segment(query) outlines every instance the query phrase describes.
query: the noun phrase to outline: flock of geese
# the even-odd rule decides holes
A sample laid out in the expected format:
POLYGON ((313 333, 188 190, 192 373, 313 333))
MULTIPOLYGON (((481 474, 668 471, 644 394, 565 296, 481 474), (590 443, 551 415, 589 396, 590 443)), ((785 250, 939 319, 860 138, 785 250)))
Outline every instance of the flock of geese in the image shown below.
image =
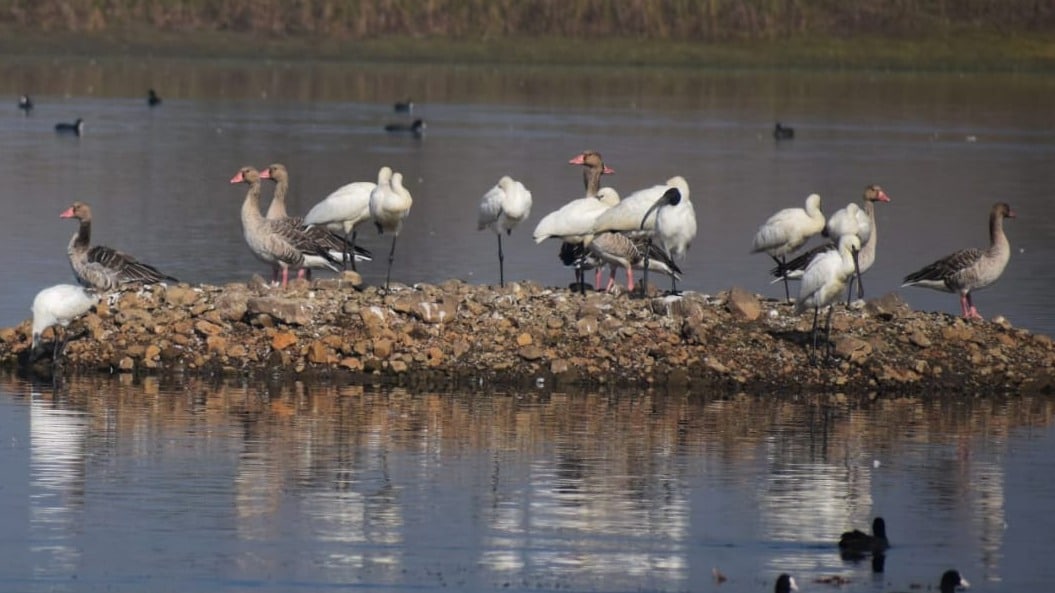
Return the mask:
MULTIPOLYGON (((684 258, 698 231, 688 183, 680 175, 622 198, 614 188, 600 185, 603 176, 614 172, 596 151, 586 150, 567 162, 582 167, 585 194, 543 217, 532 232, 536 244, 554 238, 561 242, 559 257, 565 265, 574 269, 576 286, 585 293, 585 272, 595 270, 594 286, 600 288, 604 267, 610 269, 605 291, 616 289, 616 270, 625 269, 627 292, 646 291, 649 271, 670 276, 672 295, 682 274, 677 262, 684 258), (643 284, 635 286, 634 270, 643 270, 643 284)), ((253 254, 272 268, 272 285, 287 287, 290 269, 308 279, 312 269, 355 270, 357 262, 373 260, 371 252, 355 244, 359 228, 368 223, 391 236, 384 287, 388 292, 397 239, 414 201, 399 172, 385 166, 379 170, 376 182, 359 181, 342 186, 314 206, 304 217, 289 216, 284 205, 290 179, 284 165, 276 163, 260 170, 245 165, 230 182, 249 185, 241 211, 244 240, 253 254), (260 201, 264 179, 276 184, 266 215, 262 213, 260 201)), ((866 186, 861 205, 851 203, 826 218, 818 194, 809 195, 803 208, 786 208, 772 215, 756 230, 751 252, 768 254, 777 265, 770 272, 776 282, 784 282, 786 300, 792 302, 790 280, 800 281, 794 312, 798 314, 813 309, 810 358, 817 361, 820 310, 829 307, 825 328, 826 357, 831 357, 831 308, 845 288, 849 305, 856 285, 858 300, 864 295, 861 277, 875 262, 877 238, 875 204, 891 200, 879 185, 866 186), (812 249, 799 252, 809 240, 819 235, 828 239, 812 249)), ((113 291, 128 283, 176 282, 175 278, 112 248, 91 244, 91 208, 83 202, 75 202, 60 215, 80 222, 69 244, 68 256, 76 278, 87 291, 71 287, 42 291, 34 301, 34 346, 47 326, 64 325, 96 304, 96 293, 113 291)), ((990 246, 957 251, 905 277, 903 286, 919 286, 959 294, 963 317, 981 320, 971 294, 997 281, 1010 258, 1010 247, 1003 229, 1003 219, 1015 216, 1007 203, 996 203, 990 211, 990 246)), ((532 193, 520 182, 504 175, 479 201, 478 230, 492 229, 497 235, 500 285, 504 286, 504 257, 502 238, 531 215, 532 193)), ((56 125, 57 132, 81 135, 85 123, 80 120, 56 125)), ((794 129, 777 123, 773 135, 778 141, 794 138, 794 129)), ((419 136, 425 122, 393 125, 419 136)), ((397 113, 412 113, 415 104, 409 99, 394 104, 397 113)), ((31 99, 23 94, 18 107, 27 113, 34 107, 31 99)), ((161 98, 150 88, 146 103, 152 107, 161 104, 161 98)))

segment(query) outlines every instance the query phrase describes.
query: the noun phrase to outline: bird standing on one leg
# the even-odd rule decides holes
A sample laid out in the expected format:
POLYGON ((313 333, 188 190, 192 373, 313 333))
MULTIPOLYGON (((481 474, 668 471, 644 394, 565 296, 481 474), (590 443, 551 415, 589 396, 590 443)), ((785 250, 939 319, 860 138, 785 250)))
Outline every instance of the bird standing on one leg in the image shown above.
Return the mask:
POLYGON ((495 231, 498 239, 498 251, 500 267, 500 286, 504 287, 504 256, 502 248, 502 233, 511 234, 514 227, 529 216, 532 203, 532 196, 522 183, 504 175, 494 187, 482 197, 479 207, 478 230, 482 230, 489 227, 495 231))
POLYGON ((402 181, 403 177, 401 173, 393 172, 390 167, 384 166, 379 170, 377 186, 371 194, 369 204, 370 214, 379 233, 387 232, 393 234, 386 273, 385 290, 386 294, 389 289, 391 269, 393 264, 396 241, 413 202, 410 192, 403 187, 402 181))

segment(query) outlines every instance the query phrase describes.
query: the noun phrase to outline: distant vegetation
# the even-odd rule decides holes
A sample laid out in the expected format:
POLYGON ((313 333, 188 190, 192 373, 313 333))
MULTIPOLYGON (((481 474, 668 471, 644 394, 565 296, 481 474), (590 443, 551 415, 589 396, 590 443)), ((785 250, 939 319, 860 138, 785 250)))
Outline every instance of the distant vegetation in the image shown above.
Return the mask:
POLYGON ((938 35, 965 29, 983 29, 988 32, 1045 31, 1055 30, 1055 0, 296 0, 5 0, 0 7, 0 25, 8 29, 103 33, 129 28, 181 32, 226 32, 283 34, 293 36, 320 36, 333 39, 368 39, 387 36, 440 37, 456 40, 484 40, 503 36, 600 38, 604 37, 643 38, 656 40, 719 42, 810 36, 842 37, 859 34, 899 37, 938 35))

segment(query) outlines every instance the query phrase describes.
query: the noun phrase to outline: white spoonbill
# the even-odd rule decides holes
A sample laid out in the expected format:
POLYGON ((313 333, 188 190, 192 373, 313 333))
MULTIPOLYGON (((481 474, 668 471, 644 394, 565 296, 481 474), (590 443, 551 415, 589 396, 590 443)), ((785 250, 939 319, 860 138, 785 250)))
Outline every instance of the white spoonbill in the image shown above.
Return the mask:
MULTIPOLYGON (((811 334, 812 340, 811 360, 816 360, 819 308, 831 305, 841 294, 850 277, 856 270, 856 261, 852 253, 860 250, 860 241, 856 235, 849 234, 840 237, 837 250, 824 252, 812 260, 802 276, 799 297, 795 304, 795 313, 799 314, 809 308, 813 308, 815 312, 811 334)), ((826 331, 826 352, 830 354, 830 341, 831 319, 834 308, 830 308, 827 316, 826 331)))
MULTIPOLYGON (((642 219, 642 225, 644 225, 652 211, 657 210, 654 232, 655 239, 672 260, 683 259, 697 232, 697 225, 694 208, 690 200, 690 191, 686 180, 680 175, 667 180, 667 184, 678 192, 667 191, 649 210, 642 219)), ((676 285, 677 277, 672 274, 672 295, 677 293, 676 285)))
POLYGON ((508 176, 503 176, 494 187, 483 196, 479 205, 478 230, 482 230, 489 227, 495 232, 498 239, 498 252, 500 267, 500 286, 504 287, 504 256, 502 248, 502 233, 511 234, 514 227, 529 216, 532 203, 532 195, 521 182, 515 180, 508 176))
MULTIPOLYGON (((331 232, 342 233, 353 253, 358 254, 359 250, 356 246, 357 227, 370 220, 369 202, 371 193, 378 184, 371 182, 352 182, 338 188, 310 209, 304 218, 304 224, 321 226, 331 232)), ((361 258, 345 253, 345 261, 351 261, 352 270, 356 270, 356 262, 361 258)))
POLYGON ((41 290, 35 297, 32 306, 32 343, 30 361, 38 357, 40 349, 42 333, 49 327, 57 326, 63 329, 61 338, 56 328, 53 346, 53 360, 58 357, 65 345, 66 339, 64 330, 72 320, 86 313, 99 302, 100 296, 93 290, 70 284, 59 284, 41 290))
POLYGON ((905 277, 902 287, 917 286, 943 291, 959 293, 962 314, 965 318, 982 320, 982 318, 973 304, 972 292, 989 286, 1001 276, 1009 260, 1011 249, 1003 228, 1003 219, 1014 218, 1015 214, 1007 203, 999 202, 992 206, 989 219, 990 246, 986 249, 972 248, 960 250, 940 259, 905 277))
POLYGON ((386 273, 385 288, 386 294, 389 289, 391 268, 393 263, 396 241, 401 230, 405 219, 409 214, 413 201, 411 194, 402 184, 403 176, 400 172, 393 172, 390 167, 384 166, 379 170, 377 186, 372 191, 369 202, 369 210, 379 234, 387 232, 392 234, 392 240, 386 273))
MULTIPOLYGON (((804 252, 782 266, 772 268, 771 273, 775 278, 773 282, 781 281, 785 276, 790 280, 797 280, 813 258, 820 252, 837 249, 836 239, 847 232, 854 232, 862 242, 861 250, 857 255, 859 272, 863 275, 875 262, 878 236, 875 209, 875 202, 889 202, 890 198, 879 185, 872 184, 866 187, 863 196, 864 209, 851 204, 833 214, 826 225, 825 234, 830 237, 831 241, 804 252)), ((847 305, 851 302, 853 287, 856 280, 858 291, 857 299, 863 298, 863 286, 860 278, 855 275, 850 279, 847 296, 847 305)))
MULTIPOLYGON (((782 266, 786 265, 786 255, 797 250, 811 237, 821 232, 825 227, 825 217, 821 210, 821 197, 817 194, 812 194, 806 199, 805 208, 791 208, 783 209, 772 215, 756 232, 753 241, 752 253, 764 252, 771 256, 778 265, 782 266)), ((786 300, 790 301, 790 290, 785 279, 786 300)))

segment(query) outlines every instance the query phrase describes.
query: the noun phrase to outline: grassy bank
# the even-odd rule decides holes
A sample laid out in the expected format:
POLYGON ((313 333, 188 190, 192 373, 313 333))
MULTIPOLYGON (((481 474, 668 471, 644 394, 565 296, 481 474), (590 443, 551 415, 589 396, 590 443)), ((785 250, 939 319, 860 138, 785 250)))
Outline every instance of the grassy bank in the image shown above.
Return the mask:
POLYGON ((434 37, 416 38, 395 35, 356 41, 336 38, 317 39, 305 36, 207 31, 180 33, 141 29, 89 33, 33 33, 10 27, 0 27, 0 51, 9 58, 43 56, 137 56, 161 58, 210 58, 353 61, 432 63, 570 65, 597 66, 646 66, 738 68, 871 69, 902 71, 942 71, 1055 72, 1055 36, 1038 33, 1003 34, 993 31, 966 29, 955 34, 911 39, 894 39, 873 35, 861 35, 853 38, 800 36, 776 40, 770 39, 706 42, 612 38, 589 40, 564 37, 531 37, 465 40, 434 37))

